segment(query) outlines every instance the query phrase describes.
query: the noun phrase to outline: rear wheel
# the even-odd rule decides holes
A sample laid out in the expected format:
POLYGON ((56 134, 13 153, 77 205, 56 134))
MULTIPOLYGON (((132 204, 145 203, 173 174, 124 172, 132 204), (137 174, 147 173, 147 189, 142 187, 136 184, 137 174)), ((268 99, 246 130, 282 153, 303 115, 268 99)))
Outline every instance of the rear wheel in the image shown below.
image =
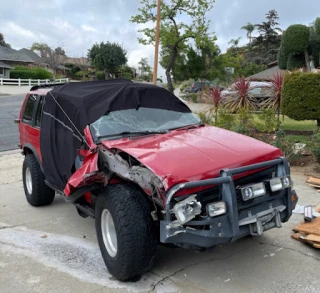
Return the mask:
POLYGON ((122 281, 132 280, 137 278, 150 269, 154 263, 157 250, 157 239, 154 224, 151 215, 151 211, 146 197, 141 191, 130 185, 125 185, 120 184, 109 186, 97 199, 95 210, 95 221, 97 236, 102 256, 107 267, 110 273, 118 279, 122 281))
POLYGON ((33 206, 42 206, 46 205, 51 204, 55 196, 55 192, 44 183, 45 178, 41 170, 38 162, 33 154, 27 154, 24 160, 22 172, 23 180, 23 184, 26 197, 29 204, 33 206))

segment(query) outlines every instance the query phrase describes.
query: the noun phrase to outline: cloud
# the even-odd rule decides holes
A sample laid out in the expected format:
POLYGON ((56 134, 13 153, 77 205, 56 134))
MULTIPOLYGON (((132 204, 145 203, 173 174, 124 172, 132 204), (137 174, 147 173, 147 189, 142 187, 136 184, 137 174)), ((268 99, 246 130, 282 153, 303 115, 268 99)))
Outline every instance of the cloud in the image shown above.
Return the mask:
MULTIPOLYGON (((137 66, 137 64, 142 57, 148 58, 150 64, 153 68, 154 49, 153 45, 145 46, 139 44, 137 38, 141 34, 137 31, 144 26, 130 23, 130 17, 137 13, 140 0, 116 0, 112 1, 100 0, 16 0, 6 2, 1 8, 0 27, 6 41, 17 49, 30 47, 33 42, 45 42, 52 46, 63 45, 68 55, 73 56, 86 55, 88 49, 95 43, 110 41, 120 43, 128 52, 128 63, 133 66, 137 66)), ((247 42, 245 31, 240 28, 248 22, 257 23, 264 21, 266 13, 273 8, 279 12, 281 28, 285 28, 291 24, 298 23, 308 24, 315 20, 320 10, 320 0, 309 0, 307 6, 305 1, 297 0, 270 0, 266 1, 248 0, 217 0, 212 10, 207 13, 207 18, 211 21, 210 31, 215 33, 218 39, 217 43, 224 52, 228 46, 228 42, 233 38, 241 37, 241 44, 247 42)), ((159 66, 159 76, 164 76, 164 69, 159 66)), ((148 28, 155 24, 148 24, 148 28)))

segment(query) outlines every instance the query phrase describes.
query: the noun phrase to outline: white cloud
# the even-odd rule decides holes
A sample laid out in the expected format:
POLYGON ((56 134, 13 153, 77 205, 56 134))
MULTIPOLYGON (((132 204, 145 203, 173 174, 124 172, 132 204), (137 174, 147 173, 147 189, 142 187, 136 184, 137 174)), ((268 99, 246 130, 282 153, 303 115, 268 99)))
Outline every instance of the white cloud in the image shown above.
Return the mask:
POLYGON ((94 28, 88 25, 81 25, 82 30, 90 32, 95 32, 98 31, 94 28))

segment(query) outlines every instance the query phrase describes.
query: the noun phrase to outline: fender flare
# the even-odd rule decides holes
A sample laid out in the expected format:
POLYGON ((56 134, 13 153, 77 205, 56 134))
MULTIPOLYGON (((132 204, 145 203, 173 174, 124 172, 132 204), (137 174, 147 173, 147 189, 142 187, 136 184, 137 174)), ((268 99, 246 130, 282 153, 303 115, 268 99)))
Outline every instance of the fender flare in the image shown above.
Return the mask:
POLYGON ((39 164, 40 168, 43 174, 44 172, 43 167, 38 154, 36 150, 31 144, 27 143, 24 145, 23 146, 23 154, 26 155, 27 153, 26 154, 26 149, 28 149, 32 152, 36 159, 39 164))

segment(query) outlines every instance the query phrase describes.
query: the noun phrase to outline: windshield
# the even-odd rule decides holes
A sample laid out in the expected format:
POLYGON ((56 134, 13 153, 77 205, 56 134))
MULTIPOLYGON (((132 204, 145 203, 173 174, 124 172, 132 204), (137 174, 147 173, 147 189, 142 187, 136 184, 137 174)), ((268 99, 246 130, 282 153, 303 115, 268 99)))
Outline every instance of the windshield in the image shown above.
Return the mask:
MULTIPOLYGON (((152 108, 145 108, 141 107, 137 110, 133 109, 115 111, 103 116, 90 125, 91 131, 94 138, 96 140, 102 137, 119 134, 126 132, 160 132, 174 128, 178 128, 190 125, 201 123, 200 119, 194 113, 185 113, 152 108)), ((113 140, 116 137, 112 137, 113 140)))

